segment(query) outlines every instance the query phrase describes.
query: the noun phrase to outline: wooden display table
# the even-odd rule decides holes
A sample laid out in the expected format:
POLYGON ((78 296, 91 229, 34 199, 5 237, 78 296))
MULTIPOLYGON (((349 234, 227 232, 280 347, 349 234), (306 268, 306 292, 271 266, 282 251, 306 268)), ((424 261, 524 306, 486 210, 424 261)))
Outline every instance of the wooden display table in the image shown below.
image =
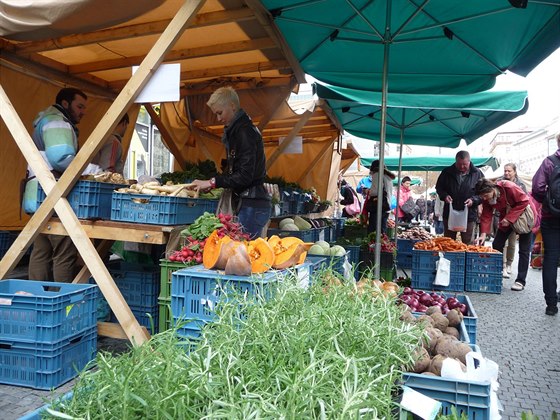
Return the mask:
MULTIPOLYGON (((80 219, 81 226, 90 239, 98 239, 102 240, 97 247, 97 251, 102 255, 105 254, 116 240, 131 242, 150 244, 165 244, 168 242, 170 233, 176 226, 170 226, 152 225, 102 220, 94 221, 80 219)), ((129 338, 121 325, 115 323, 103 322, 98 322, 98 334, 101 335, 116 338, 129 338)), ((67 231, 62 222, 57 218, 53 217, 46 224, 41 233, 52 235, 60 235, 69 236, 67 231)), ((72 283, 86 283, 91 276, 86 264, 85 264, 72 283)), ((110 297, 104 296, 112 309, 114 305, 119 304, 110 297)), ((145 327, 142 327, 148 337, 150 336, 145 327)), ((114 284, 114 280, 109 276, 110 281, 114 284)))

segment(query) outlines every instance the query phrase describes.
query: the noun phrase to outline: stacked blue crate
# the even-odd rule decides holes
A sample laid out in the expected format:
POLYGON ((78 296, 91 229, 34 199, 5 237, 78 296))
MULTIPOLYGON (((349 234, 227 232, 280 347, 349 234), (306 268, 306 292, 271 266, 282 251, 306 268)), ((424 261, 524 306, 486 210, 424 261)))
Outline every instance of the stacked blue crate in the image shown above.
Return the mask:
POLYGON ((97 286, 89 285, 9 279, 0 282, 0 340, 3 344, 0 348, 0 383, 48 390, 59 386, 72 379, 95 359, 97 347, 96 306, 97 286))

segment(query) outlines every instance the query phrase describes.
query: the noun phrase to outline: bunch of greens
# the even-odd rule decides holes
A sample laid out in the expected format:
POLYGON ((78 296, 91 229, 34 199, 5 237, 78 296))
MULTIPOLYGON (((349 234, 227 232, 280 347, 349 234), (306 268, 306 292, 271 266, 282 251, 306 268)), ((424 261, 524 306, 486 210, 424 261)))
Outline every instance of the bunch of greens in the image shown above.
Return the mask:
POLYGON ((161 175, 162 183, 166 183, 170 181, 176 184, 180 184, 197 179, 209 179, 213 177, 218 173, 214 162, 210 160, 205 160, 197 163, 189 162, 185 162, 185 171, 177 171, 169 173, 164 173, 161 175))
POLYGON ((373 290, 365 289, 359 294, 355 284, 323 288, 319 282, 305 291, 298 287, 296 279, 287 279, 279 283, 276 295, 267 301, 256 301, 239 295, 220 302, 216 321, 204 327, 200 343, 189 353, 185 352, 183 343, 170 331, 155 336, 146 344, 118 358, 104 354, 98 357, 98 371, 81 375, 71 400, 57 404, 51 414, 60 418, 157 418, 256 418, 390 418, 395 415, 396 404, 394 400, 402 370, 413 364, 413 352, 422 334, 419 326, 405 323, 399 320, 401 313, 393 298, 381 296, 374 297, 373 290))
POLYGON ((188 237, 192 237, 193 239, 200 240, 207 239, 213 231, 222 227, 223 225, 218 217, 212 213, 206 212, 197 218, 194 222, 181 232, 181 236, 188 237))

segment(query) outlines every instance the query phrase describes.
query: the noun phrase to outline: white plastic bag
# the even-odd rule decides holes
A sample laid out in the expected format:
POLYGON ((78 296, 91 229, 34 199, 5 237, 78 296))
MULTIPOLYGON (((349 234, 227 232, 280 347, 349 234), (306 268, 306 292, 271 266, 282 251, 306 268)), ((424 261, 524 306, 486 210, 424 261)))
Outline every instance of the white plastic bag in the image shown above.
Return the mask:
POLYGON ((450 205, 449 215, 448 220, 448 230, 458 232, 466 232, 467 228, 468 218, 468 207, 465 205, 463 210, 456 210, 450 205))
POLYGON ((450 283, 450 271, 451 269, 450 264, 450 260, 444 258, 444 254, 441 252, 439 252, 439 259, 436 263, 436 267, 437 271, 433 285, 448 287, 450 283))

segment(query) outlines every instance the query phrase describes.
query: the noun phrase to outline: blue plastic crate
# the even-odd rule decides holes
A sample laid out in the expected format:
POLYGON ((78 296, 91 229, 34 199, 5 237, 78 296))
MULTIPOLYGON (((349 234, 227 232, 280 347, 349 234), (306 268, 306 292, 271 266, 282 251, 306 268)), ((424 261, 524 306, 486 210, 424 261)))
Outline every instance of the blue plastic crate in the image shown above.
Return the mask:
POLYGON ((323 227, 319 228, 314 228, 310 229, 312 233, 312 238, 311 242, 316 242, 320 240, 323 241, 329 242, 329 238, 327 238, 327 229, 326 227, 323 227))
POLYGON ((96 326, 97 319, 96 314, 98 289, 96 285, 31 281, 33 280, 2 280, 0 284, 0 340, 39 343, 52 343, 73 336, 96 326))
POLYGON ((316 273, 321 271, 327 262, 327 257, 325 256, 313 255, 307 254, 305 261, 305 262, 310 264, 310 276, 312 276, 316 273))
POLYGON ((344 247, 348 252, 348 260, 351 265, 358 265, 360 261, 360 246, 358 245, 345 245, 344 247))
MULTIPOLYGON (((50 409, 52 404, 45 404, 45 405, 19 418, 18 420, 41 420, 42 416, 49 407, 50 409)), ((57 398, 57 402, 64 402, 70 400, 73 396, 73 390, 57 398)))
POLYGON ((407 269, 411 269, 412 267, 412 261, 413 259, 412 252, 408 253, 397 251, 396 263, 399 268, 407 269))
POLYGON ((465 287, 465 291, 488 293, 493 293, 500 294, 502 286, 503 261, 503 257, 502 253, 486 253, 466 252, 466 264, 465 287))
POLYGON ((299 238, 305 242, 315 242, 314 239, 315 235, 312 229, 300 231, 286 231, 278 229, 273 229, 269 228, 267 232, 267 236, 270 237, 276 235, 282 238, 285 237, 295 237, 299 238))
MULTIPOLYGON (((490 405, 491 383, 485 382, 466 380, 461 380, 411 373, 403 373, 403 385, 407 386, 421 393, 442 403, 442 415, 450 415, 452 406, 456 408, 458 416, 465 414, 469 420, 490 420, 490 405)), ((480 351, 478 346, 470 344, 474 351, 480 351)))
POLYGON ((160 267, 156 266, 128 263, 119 261, 108 266, 108 269, 121 293, 129 306, 146 307, 157 307, 158 298, 160 294, 161 282, 160 283, 161 272, 160 267))
POLYGON ((340 274, 344 274, 344 263, 348 256, 349 252, 350 251, 346 251, 346 255, 342 256, 310 255, 308 253, 308 258, 314 259, 312 258, 318 259, 314 262, 313 271, 319 271, 325 269, 331 269, 335 272, 340 274))
POLYGON ((237 276, 221 274, 217 271, 206 269, 201 265, 175 271, 172 275, 171 302, 171 310, 174 323, 184 318, 197 320, 186 325, 191 328, 199 327, 203 324, 213 319, 216 306, 223 297, 224 291, 233 290, 250 296, 255 295, 267 296, 271 291, 270 287, 280 280, 276 270, 270 270, 260 275, 248 276, 237 276))
POLYGON ((436 274, 436 263, 439 258, 438 251, 426 251, 413 249, 411 284, 414 289, 431 290, 456 291, 464 291, 465 285, 465 252, 444 252, 445 258, 451 260, 450 285, 445 287, 433 285, 436 274))
MULTIPOLYGON (((111 205, 113 190, 124 187, 125 185, 100 182, 83 180, 84 181, 78 181, 69 193, 67 199, 70 205, 79 219, 100 219, 109 220, 111 217, 111 205)), ((37 200, 40 205, 46 198, 45 193, 39 184, 37 195, 37 200)))
POLYGON ((0 347, 0 383, 46 390, 56 388, 77 376, 79 372, 95 359, 97 350, 97 328, 94 326, 86 331, 53 343, 33 343, 14 341, 4 341, 0 347))
POLYGON ((397 249, 398 253, 412 253, 413 249, 415 243, 419 242, 421 240, 407 239, 397 238, 397 249))
POLYGON ((2 258, 11 246, 13 244, 14 238, 10 231, 0 231, 0 258, 2 258))
POLYGON ((218 200, 188 198, 184 197, 159 196, 151 195, 118 193, 116 192, 112 194, 111 213, 111 220, 147 224, 170 225, 191 224, 200 216, 205 212, 215 213, 217 208, 218 200))
MULTIPOLYGON (((140 325, 146 327, 151 334, 157 333, 159 328, 159 322, 160 308, 157 302, 155 306, 139 306, 129 305, 130 309, 140 325), (152 330, 152 321, 154 327, 152 330), (151 314, 151 319, 150 316, 148 314, 151 314)), ((111 322, 118 322, 114 313, 111 313, 111 322)))

